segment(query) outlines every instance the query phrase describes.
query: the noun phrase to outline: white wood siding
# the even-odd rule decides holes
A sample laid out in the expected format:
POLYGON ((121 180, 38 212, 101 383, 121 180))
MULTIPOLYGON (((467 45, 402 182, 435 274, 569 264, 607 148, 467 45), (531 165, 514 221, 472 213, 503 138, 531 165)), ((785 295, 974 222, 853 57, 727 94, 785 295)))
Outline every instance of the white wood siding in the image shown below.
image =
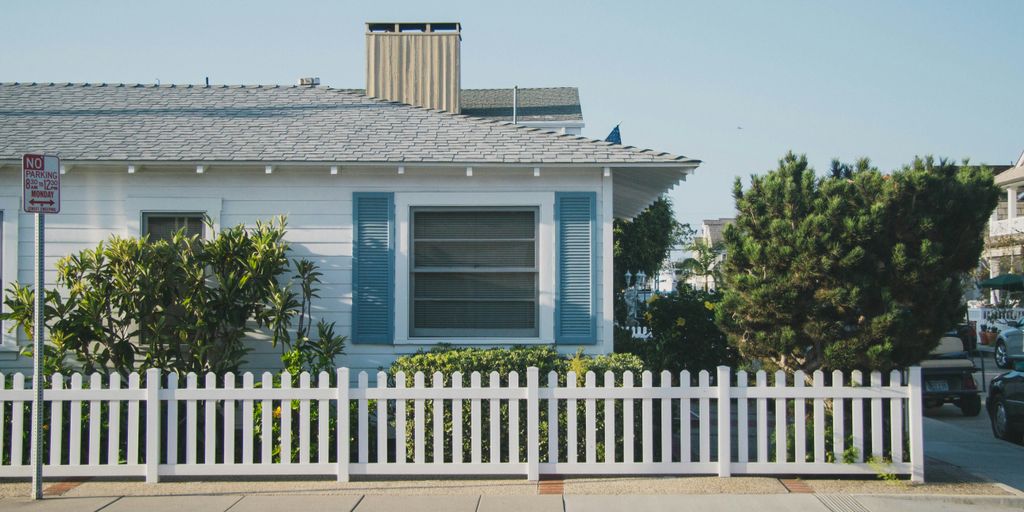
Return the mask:
MULTIPOLYGON (((553 195, 555 191, 597 191, 599 209, 604 215, 602 245, 610 242, 611 209, 602 206, 612 192, 608 183, 603 183, 601 169, 542 169, 540 177, 534 177, 532 168, 475 168, 473 177, 466 177, 464 168, 421 168, 406 166, 405 174, 399 176, 396 170, 342 168, 338 175, 330 175, 328 165, 322 168, 278 166, 270 176, 260 166, 246 169, 209 167, 201 176, 189 168, 170 170, 141 167, 131 176, 125 167, 73 168, 63 176, 62 214, 47 216, 46 279, 49 285, 55 282, 57 260, 67 254, 92 247, 112 235, 135 236, 142 211, 209 211, 219 206, 219 225, 224 227, 270 219, 280 214, 288 217, 287 239, 292 245, 291 257, 312 259, 324 273, 319 300, 314 301, 314 315, 336 323, 339 334, 349 335, 351 323, 352 192, 357 191, 381 191, 407 193, 504 194, 528 192, 553 195)), ((387 367, 397 355, 415 352, 424 345, 360 345, 349 342, 339 363, 360 371, 387 367)), ((32 280, 33 220, 30 214, 16 214, 18 221, 16 280, 24 283, 32 280)), ((279 350, 271 347, 265 336, 254 336, 250 343, 253 350, 244 369, 261 370, 279 368, 279 350)), ((589 353, 606 353, 612 351, 611 317, 599 321, 600 343, 583 347, 589 353)), ((0 174, 0 196, 18 197, 20 172, 9 167, 0 174)), ((0 368, 29 367, 30 360, 16 356, 11 337, 0 352, 0 368)), ((605 247, 596 270, 602 277, 599 295, 602 301, 610 300, 611 271, 602 270, 602 263, 611 253, 610 247, 605 247)), ((5 264, 4 286, 16 279, 5 264)), ((611 314, 612 307, 598 307, 605 317, 611 314)), ((559 346, 566 353, 575 352, 577 346, 559 346)), ((396 284, 408 281, 397 275, 396 284)), ((15 213, 4 210, 5 219, 15 213)))

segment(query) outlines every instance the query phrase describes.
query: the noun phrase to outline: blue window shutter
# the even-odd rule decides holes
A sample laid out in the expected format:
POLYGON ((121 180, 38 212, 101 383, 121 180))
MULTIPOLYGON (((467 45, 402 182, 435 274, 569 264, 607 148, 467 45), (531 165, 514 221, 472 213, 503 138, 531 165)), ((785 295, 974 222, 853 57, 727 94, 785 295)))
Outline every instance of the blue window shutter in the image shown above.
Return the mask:
POLYGON ((394 198, 392 193, 353 193, 353 224, 354 228, 353 257, 353 276, 352 339, 353 343, 391 344, 393 340, 394 312, 394 198))
POLYGON ((597 227, 596 192, 562 192, 555 195, 556 262, 555 343, 576 344, 597 344, 597 271, 597 238, 599 231, 597 227))

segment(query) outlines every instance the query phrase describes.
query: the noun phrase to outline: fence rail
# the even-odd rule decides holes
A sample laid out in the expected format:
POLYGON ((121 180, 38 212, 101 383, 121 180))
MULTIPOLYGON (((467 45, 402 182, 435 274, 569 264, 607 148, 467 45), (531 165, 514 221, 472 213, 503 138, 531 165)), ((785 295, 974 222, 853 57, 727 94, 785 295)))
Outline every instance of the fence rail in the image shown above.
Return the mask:
MULTIPOLYGON (((119 375, 53 376, 45 393, 44 475, 52 477, 95 476, 115 477, 138 476, 155 483, 163 476, 245 475, 331 475, 344 482, 352 475, 524 475, 534 481, 542 474, 853 474, 871 474, 884 471, 923 480, 921 369, 870 375, 815 372, 809 381, 801 371, 788 380, 784 373, 751 375, 721 367, 713 374, 661 374, 641 373, 639 386, 631 373, 581 376, 550 373, 543 385, 536 367, 522 375, 441 374, 404 376, 379 373, 373 387, 364 371, 352 386, 348 368, 315 376, 264 373, 257 384, 252 374, 179 378, 152 370, 123 379, 119 375)), ((0 376, 0 440, 3 446, 0 477, 29 477, 29 416, 32 396, 24 375, 0 376)))

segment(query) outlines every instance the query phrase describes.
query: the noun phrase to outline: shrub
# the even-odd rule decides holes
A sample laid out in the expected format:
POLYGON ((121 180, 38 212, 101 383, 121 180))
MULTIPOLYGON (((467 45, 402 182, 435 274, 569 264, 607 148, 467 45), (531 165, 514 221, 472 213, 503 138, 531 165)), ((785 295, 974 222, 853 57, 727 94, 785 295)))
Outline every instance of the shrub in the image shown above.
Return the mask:
POLYGON ((676 379, 679 371, 686 370, 695 373, 701 370, 713 371, 719 365, 735 366, 738 361, 738 354, 728 343, 726 336, 715 323, 715 311, 721 295, 714 291, 696 290, 684 285, 677 291, 669 294, 653 296, 646 306, 643 316, 645 325, 653 332, 648 339, 635 339, 624 329, 617 330, 615 351, 634 354, 644 361, 646 368, 658 372, 665 370, 672 372, 676 379))

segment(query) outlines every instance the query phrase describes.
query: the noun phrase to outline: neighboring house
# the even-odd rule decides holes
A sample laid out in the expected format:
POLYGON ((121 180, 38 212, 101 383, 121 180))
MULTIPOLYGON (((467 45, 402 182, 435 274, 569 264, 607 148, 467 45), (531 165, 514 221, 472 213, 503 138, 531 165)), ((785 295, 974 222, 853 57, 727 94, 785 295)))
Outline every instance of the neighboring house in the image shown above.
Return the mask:
MULTIPOLYGON (((32 282, 32 215, 19 213, 21 154, 41 151, 61 156, 64 168, 62 213, 47 218, 46 279, 52 286, 57 258, 91 247, 110 236, 162 235, 182 226, 210 238, 198 220, 207 214, 214 229, 286 214, 293 256, 312 259, 325 274, 314 314, 334 323, 350 339, 342 363, 359 370, 386 367, 398 356, 443 343, 471 346, 554 344, 563 352, 607 353, 613 351, 612 219, 633 217, 700 165, 697 159, 598 141, 505 122, 457 114, 460 103, 431 93, 435 84, 458 84, 458 28, 445 33, 393 31, 381 36, 368 30, 368 76, 376 76, 369 89, 389 101, 324 87, 76 84, 0 84, 0 253, 3 285, 32 282), (455 53, 454 65, 441 65, 389 75, 376 68, 411 53, 387 53, 443 41, 455 53), (401 90, 423 97, 412 107, 386 91, 401 90), (427 81, 409 76, 425 72, 427 81)), ((260 336, 253 337, 248 369, 279 368, 279 352, 260 336)), ((0 367, 26 367, 31 361, 16 354, 25 339, 4 325, 0 367)))
POLYGON ((995 184, 1004 189, 1005 193, 999 202, 988 223, 988 230, 982 259, 987 268, 991 277, 1008 272, 1020 272, 1022 264, 1022 247, 1024 247, 1024 216, 1020 206, 1021 194, 1024 190, 1024 153, 1013 166, 988 166, 995 175, 995 184))
MULTIPOLYGON (((659 274, 656 291, 670 291, 675 289, 678 276, 676 268, 677 264, 692 256, 692 252, 685 247, 676 247, 671 251, 670 256, 664 267, 659 274)), ((723 234, 725 227, 734 222, 735 218, 720 218, 718 219, 706 219, 702 221, 702 225, 697 238, 710 246, 724 242, 723 234)), ((695 288, 703 289, 705 282, 704 276, 686 276, 685 282, 695 288)), ((708 279, 709 287, 714 288, 714 277, 708 279)), ((725 258, 723 254, 719 261, 725 258)))

